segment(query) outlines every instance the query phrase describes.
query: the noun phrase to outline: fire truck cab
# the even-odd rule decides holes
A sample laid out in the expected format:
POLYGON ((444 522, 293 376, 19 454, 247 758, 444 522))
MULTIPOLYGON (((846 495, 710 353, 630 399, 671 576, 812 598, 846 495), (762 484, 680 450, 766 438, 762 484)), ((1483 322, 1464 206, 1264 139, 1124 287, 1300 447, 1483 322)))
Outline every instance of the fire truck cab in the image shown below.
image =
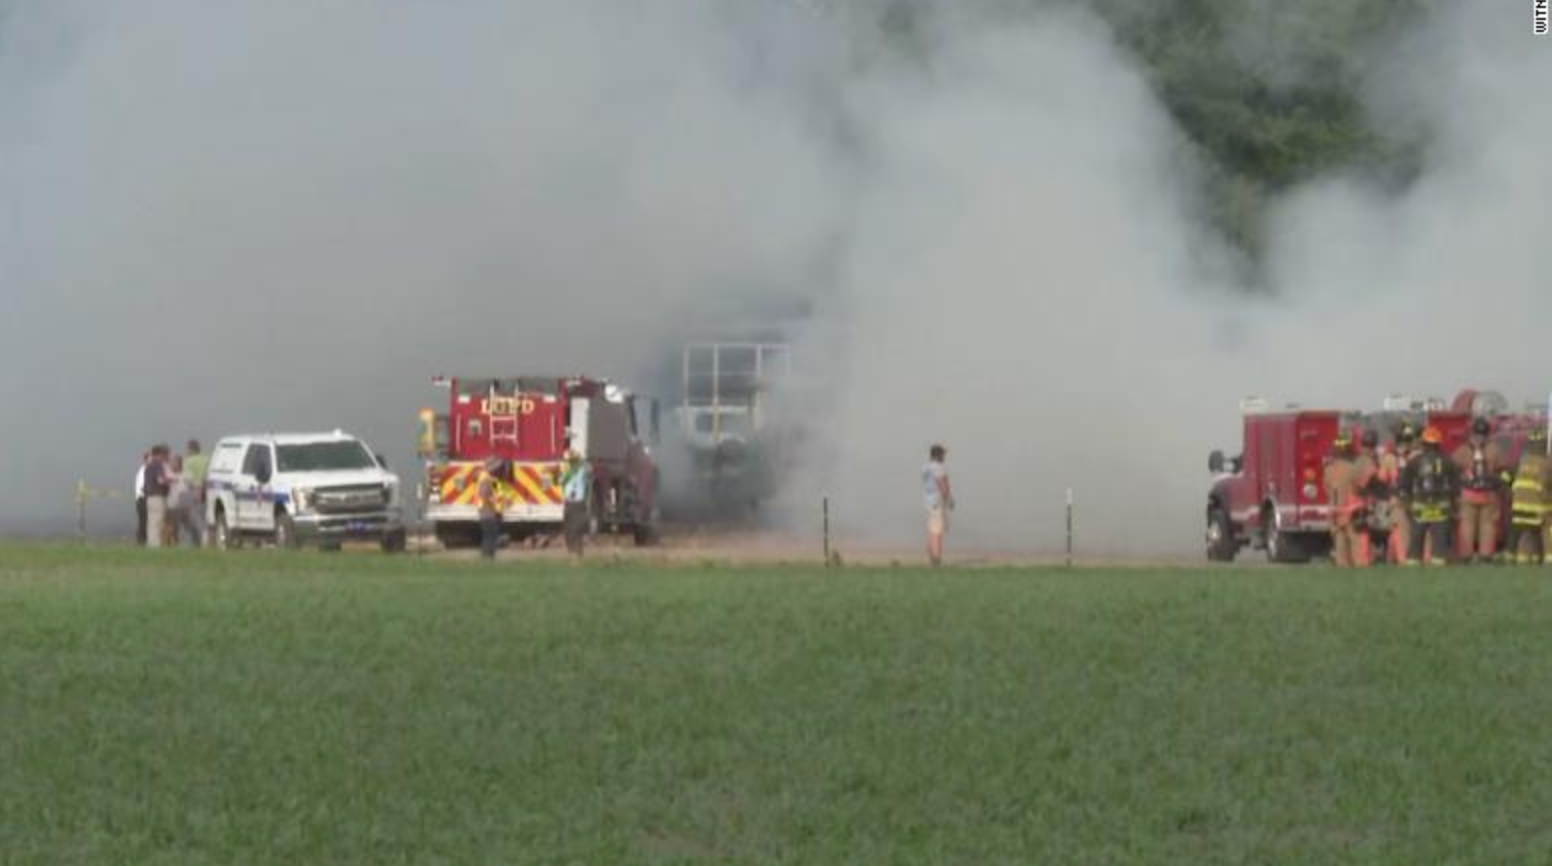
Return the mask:
POLYGON ((1209 468, 1215 476, 1206 508, 1206 547, 1209 560, 1232 561, 1241 547, 1264 549, 1272 562, 1302 562, 1329 547, 1330 505, 1324 485, 1324 468, 1343 418, 1337 411, 1267 411, 1262 404, 1243 405, 1243 449, 1239 455, 1229 459, 1219 450, 1209 455, 1209 468))
POLYGON ((560 530, 565 502, 559 482, 567 446, 581 454, 593 470, 589 504, 594 531, 630 532, 639 545, 656 539, 658 472, 649 445, 657 440, 658 415, 655 401, 641 399, 615 383, 580 377, 446 377, 433 380, 450 392, 447 414, 422 409, 417 450, 426 464, 424 511, 438 539, 447 547, 471 546, 479 540, 479 486, 493 457, 501 467, 494 476, 508 534, 514 541, 560 530))

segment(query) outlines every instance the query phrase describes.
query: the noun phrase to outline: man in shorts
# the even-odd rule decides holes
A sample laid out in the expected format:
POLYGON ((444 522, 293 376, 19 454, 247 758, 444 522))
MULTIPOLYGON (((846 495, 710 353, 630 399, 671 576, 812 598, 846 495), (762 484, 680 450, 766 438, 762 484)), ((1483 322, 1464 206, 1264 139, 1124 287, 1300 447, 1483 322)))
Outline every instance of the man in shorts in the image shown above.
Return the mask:
POLYGON ((931 566, 941 566, 943 558, 944 539, 948 530, 949 514, 954 508, 954 501, 945 464, 946 450, 942 445, 934 444, 929 451, 929 460, 922 469, 924 500, 927 516, 927 550, 931 566))

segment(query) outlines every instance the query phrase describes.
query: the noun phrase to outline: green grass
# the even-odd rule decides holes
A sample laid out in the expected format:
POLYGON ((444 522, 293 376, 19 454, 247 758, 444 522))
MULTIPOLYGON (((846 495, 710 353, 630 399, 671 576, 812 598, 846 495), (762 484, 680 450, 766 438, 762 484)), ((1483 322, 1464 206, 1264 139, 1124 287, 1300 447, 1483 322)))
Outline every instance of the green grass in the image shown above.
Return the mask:
POLYGON ((1324 570, 912 570, 524 565, 258 552, 231 555, 0 545, 0 861, 7 863, 1037 862, 1544 863, 1552 852, 1552 573, 1497 570, 1348 574, 1324 570))

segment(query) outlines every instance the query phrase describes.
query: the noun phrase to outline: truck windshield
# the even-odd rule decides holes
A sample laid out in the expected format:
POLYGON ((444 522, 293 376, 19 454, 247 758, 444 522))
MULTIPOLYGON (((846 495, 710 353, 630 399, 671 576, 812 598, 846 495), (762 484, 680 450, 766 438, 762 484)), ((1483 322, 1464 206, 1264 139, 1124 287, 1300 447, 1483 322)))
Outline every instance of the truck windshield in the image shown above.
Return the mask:
POLYGON ((329 470, 349 470, 371 468, 377 465, 372 455, 360 442, 353 440, 343 440, 277 446, 278 471, 283 472, 299 472, 329 470))

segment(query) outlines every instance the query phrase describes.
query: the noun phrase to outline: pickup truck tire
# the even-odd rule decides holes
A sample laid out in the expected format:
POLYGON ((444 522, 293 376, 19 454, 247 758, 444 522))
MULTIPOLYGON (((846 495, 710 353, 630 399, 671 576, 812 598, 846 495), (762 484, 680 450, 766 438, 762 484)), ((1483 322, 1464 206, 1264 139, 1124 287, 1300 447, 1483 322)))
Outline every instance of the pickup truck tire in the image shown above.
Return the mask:
POLYGON ((225 510, 218 506, 216 512, 211 534, 211 546, 219 550, 234 550, 242 548, 242 541, 240 535, 233 531, 229 525, 225 510))
POLYGON ((1228 516, 1220 507, 1214 506, 1207 511, 1206 552, 1208 560, 1214 562, 1233 562, 1239 546, 1233 532, 1232 524, 1228 516))
POLYGON ((296 550, 300 545, 292 517, 283 511, 277 511, 275 519, 274 543, 277 549, 288 550, 296 550))

